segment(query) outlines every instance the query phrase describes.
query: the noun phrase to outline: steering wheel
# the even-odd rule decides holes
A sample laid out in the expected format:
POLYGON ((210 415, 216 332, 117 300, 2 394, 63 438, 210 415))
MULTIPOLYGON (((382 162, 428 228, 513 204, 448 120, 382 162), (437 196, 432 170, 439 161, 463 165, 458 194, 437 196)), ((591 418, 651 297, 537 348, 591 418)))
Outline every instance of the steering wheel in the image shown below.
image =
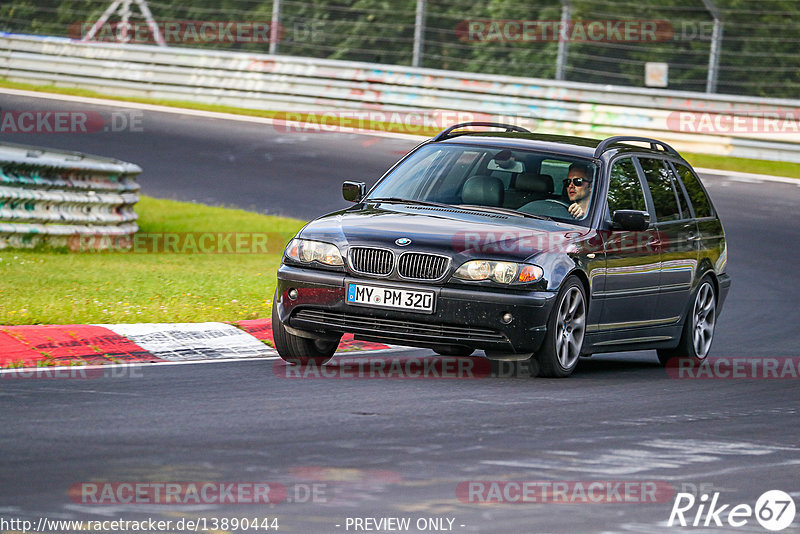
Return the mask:
POLYGON ((569 205, 559 200, 553 199, 541 199, 539 200, 533 201, 518 208, 520 211, 543 216, 563 218, 570 217, 568 210, 569 205))

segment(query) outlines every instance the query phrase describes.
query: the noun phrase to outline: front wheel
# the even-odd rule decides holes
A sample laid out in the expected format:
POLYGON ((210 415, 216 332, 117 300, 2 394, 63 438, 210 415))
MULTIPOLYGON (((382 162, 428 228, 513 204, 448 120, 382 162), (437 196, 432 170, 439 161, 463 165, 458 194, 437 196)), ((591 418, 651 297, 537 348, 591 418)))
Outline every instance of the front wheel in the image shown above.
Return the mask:
POLYGON ((583 285, 577 277, 571 276, 565 281, 556 298, 555 304, 548 320, 545 339, 540 349, 534 356, 539 365, 539 376, 547 377, 562 378, 569 376, 574 370, 581 354, 586 329, 587 311, 586 297, 583 285))
POLYGON ((678 346, 673 349, 661 349, 657 351, 659 360, 664 366, 672 358, 687 357, 698 362, 704 360, 708 355, 713 339, 716 322, 716 296, 713 283, 709 278, 705 277, 695 293, 693 303, 686 318, 678 346))
POLYGON ((275 347, 280 357, 289 364, 304 366, 308 365, 321 366, 331 359, 339 344, 339 340, 331 341, 300 337, 287 332, 280 320, 277 311, 277 300, 278 296, 277 291, 273 300, 272 313, 272 328, 275 347))

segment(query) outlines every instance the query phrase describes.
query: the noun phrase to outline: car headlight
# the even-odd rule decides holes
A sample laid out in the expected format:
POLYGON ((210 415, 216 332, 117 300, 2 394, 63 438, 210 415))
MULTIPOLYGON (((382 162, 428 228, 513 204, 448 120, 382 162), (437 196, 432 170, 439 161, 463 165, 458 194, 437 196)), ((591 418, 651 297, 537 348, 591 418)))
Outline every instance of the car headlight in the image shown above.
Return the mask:
POLYGON ((285 256, 302 263, 309 263, 316 261, 326 265, 335 266, 343 266, 343 260, 340 251, 335 245, 327 243, 302 239, 293 239, 286 248, 285 256))
POLYGON ((533 282, 541 279, 544 273, 541 267, 534 265, 509 262, 482 260, 472 260, 461 265, 456 271, 453 276, 458 279, 475 281, 486 280, 490 280, 504 284, 509 284, 515 282, 533 282))

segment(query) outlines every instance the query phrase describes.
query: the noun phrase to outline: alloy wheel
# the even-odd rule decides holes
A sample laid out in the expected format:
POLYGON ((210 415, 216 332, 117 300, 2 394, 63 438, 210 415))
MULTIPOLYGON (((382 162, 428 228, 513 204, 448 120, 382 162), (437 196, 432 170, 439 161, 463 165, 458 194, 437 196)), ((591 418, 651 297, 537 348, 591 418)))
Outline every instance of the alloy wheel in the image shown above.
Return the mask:
POLYGON ((558 310, 555 345, 557 358, 562 368, 569 369, 573 367, 579 357, 582 348, 585 331, 586 311, 583 295, 577 287, 572 287, 565 293, 558 310))

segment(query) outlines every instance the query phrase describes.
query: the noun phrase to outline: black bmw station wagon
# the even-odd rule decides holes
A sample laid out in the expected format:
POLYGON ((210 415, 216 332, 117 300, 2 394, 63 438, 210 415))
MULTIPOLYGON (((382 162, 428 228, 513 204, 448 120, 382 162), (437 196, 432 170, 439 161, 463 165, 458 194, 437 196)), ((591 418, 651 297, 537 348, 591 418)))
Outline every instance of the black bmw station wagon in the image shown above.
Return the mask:
POLYGON ((534 134, 518 126, 493 123, 463 123, 448 128, 402 157, 368 192, 362 182, 344 182, 343 197, 356 205, 309 222, 286 246, 273 305, 273 331, 276 348, 282 359, 297 365, 322 364, 332 357, 343 333, 352 333, 358 339, 429 348, 441 355, 468 355, 481 349, 489 359, 520 360, 535 358, 539 376, 566 377, 572 373, 581 357, 602 352, 656 349, 662 363, 675 356, 703 359, 709 354, 717 319, 730 286, 724 231, 711 200, 691 166, 669 145, 649 138, 617 136, 602 140, 534 134), (474 126, 500 128, 505 131, 464 130, 474 126))

